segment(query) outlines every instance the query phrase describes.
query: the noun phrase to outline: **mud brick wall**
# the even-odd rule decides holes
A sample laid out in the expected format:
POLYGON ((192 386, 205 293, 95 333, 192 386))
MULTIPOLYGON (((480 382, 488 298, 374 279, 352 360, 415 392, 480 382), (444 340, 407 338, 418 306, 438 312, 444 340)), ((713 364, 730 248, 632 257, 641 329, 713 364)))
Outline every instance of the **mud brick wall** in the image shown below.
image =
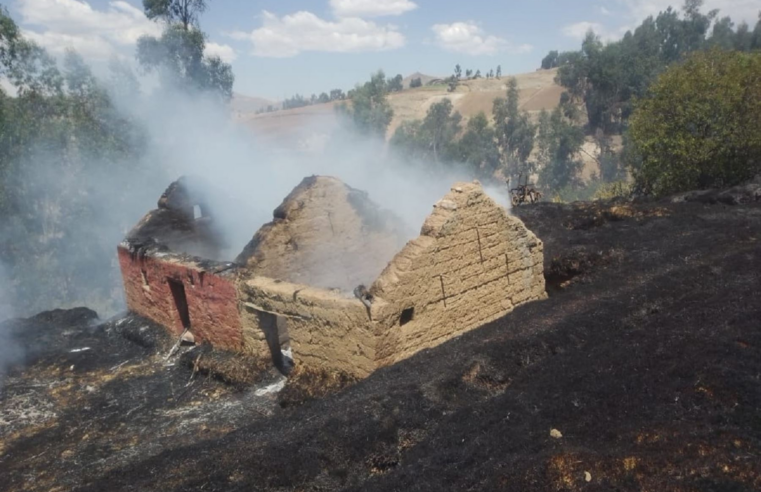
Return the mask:
POLYGON ((237 292, 234 272, 217 275, 206 271, 204 267, 179 255, 160 253, 133 259, 129 251, 123 246, 118 246, 118 253, 128 309, 170 329, 178 336, 183 330, 183 324, 168 279, 183 284, 192 332, 197 342, 207 341, 220 348, 240 351, 243 347, 242 325, 238 309, 237 292))
POLYGON ((331 371, 341 371, 362 379, 380 367, 392 364, 426 348, 430 348, 509 313, 519 304, 545 298, 542 242, 517 219, 491 200, 478 183, 459 183, 436 205, 416 238, 399 250, 403 228, 393 216, 376 207, 363 192, 350 188, 335 178, 314 176, 303 180, 275 211, 275 220, 261 228, 236 261, 244 266, 214 274, 220 264, 187 255, 153 249, 139 259, 132 256, 123 242, 118 251, 129 309, 179 334, 188 323, 198 342, 208 341, 220 348, 244 352, 279 363, 281 344, 288 340, 296 364, 331 371), (370 311, 350 293, 358 284, 374 282, 369 289, 373 297, 370 311), (184 292, 187 310, 178 307, 177 290, 184 292))
POLYGON ((357 299, 338 292, 280 281, 264 277, 254 277, 240 283, 241 312, 244 322, 244 344, 248 352, 262 354, 266 353, 267 347, 258 324, 258 312, 266 312, 285 317, 295 363, 305 365, 311 368, 342 371, 357 377, 367 377, 375 368, 375 340, 366 308, 357 299))
POLYGON ((419 237, 407 244, 391 262, 371 288, 371 292, 378 298, 373 308, 373 317, 377 322, 375 330, 378 337, 377 356, 379 366, 391 364, 505 315, 522 303, 546 298, 543 270, 543 244, 518 218, 511 216, 486 195, 478 183, 459 183, 437 204, 423 226, 419 237))
POLYGON ((404 243, 403 224, 394 216, 378 207, 362 192, 351 188, 336 178, 321 176, 314 176, 303 180, 275 211, 275 220, 260 229, 236 261, 247 265, 251 273, 295 283, 327 288, 340 288, 350 291, 360 284, 369 285, 380 273, 388 262, 404 243))

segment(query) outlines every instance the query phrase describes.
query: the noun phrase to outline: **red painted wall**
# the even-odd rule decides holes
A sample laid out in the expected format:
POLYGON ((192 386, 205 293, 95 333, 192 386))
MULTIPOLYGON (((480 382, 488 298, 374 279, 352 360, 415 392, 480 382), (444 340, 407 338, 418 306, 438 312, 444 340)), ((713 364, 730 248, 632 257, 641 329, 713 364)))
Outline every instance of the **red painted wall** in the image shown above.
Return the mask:
POLYGON ((128 250, 119 245, 118 254, 128 307, 131 311, 148 318, 169 329, 178 336, 184 329, 167 278, 182 282, 187 300, 192 332, 197 342, 208 341, 217 347, 232 350, 241 350, 243 345, 241 320, 238 309, 237 289, 232 277, 225 277, 207 272, 202 273, 200 269, 192 265, 175 263, 161 258, 146 257, 133 260, 128 250))

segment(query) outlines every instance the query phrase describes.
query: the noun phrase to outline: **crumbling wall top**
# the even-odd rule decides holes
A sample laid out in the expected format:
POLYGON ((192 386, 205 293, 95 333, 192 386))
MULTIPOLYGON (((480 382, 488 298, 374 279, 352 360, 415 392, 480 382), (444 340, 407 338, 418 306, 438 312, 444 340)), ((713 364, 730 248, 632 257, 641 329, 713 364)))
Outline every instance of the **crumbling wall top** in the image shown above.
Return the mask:
POLYGON ((158 201, 158 208, 147 213, 127 234, 125 242, 134 248, 143 249, 148 246, 159 246, 177 252, 182 252, 209 259, 219 259, 219 253, 227 246, 212 217, 203 181, 198 178, 184 176, 169 185, 158 201))
POLYGON ((364 192, 351 188, 335 177, 311 176, 303 180, 274 211, 274 220, 261 228, 237 258, 238 263, 247 265, 251 273, 291 282, 329 288, 338 288, 350 291, 359 284, 368 284, 378 275, 404 242, 404 225, 397 217, 374 204, 364 192))

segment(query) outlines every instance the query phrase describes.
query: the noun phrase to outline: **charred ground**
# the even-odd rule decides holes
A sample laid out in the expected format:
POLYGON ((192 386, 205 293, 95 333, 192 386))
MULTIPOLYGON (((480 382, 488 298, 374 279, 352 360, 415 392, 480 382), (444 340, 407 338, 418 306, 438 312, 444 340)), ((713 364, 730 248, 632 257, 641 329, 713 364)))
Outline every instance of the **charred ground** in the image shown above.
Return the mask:
MULTIPOLYGON (((276 396, 255 394, 273 380, 256 381, 253 388, 239 391, 179 364, 166 367, 163 357, 171 342, 140 318, 129 317, 96 325, 89 310, 58 312, 11 324, 21 344, 45 347, 7 377, 1 400, 0 490, 516 490, 597 490, 749 491, 761 489, 761 203, 727 205, 720 202, 654 203, 541 204, 517 210, 524 221, 545 243, 545 266, 551 298, 520 307, 505 318, 381 371, 332 395, 311 399, 308 377, 276 396), (550 429, 560 430, 562 438, 550 437, 550 429)), ((338 386, 347 381, 317 379, 312 383, 338 386)))

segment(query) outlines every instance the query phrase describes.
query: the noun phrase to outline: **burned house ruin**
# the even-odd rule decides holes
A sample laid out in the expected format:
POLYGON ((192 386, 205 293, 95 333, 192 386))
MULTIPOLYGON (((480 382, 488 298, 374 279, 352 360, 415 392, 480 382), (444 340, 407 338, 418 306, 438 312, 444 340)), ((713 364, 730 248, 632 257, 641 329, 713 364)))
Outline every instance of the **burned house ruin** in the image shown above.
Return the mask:
POLYGON ((219 223, 208 203, 203 185, 186 177, 170 185, 154 209, 137 224, 117 248, 129 309, 158 323, 177 335, 189 329, 197 342, 206 341, 217 347, 270 359, 276 366, 283 367, 282 348, 291 348, 294 362, 318 370, 340 371, 359 378, 505 315, 520 304, 545 298, 542 242, 521 222, 488 197, 478 183, 458 183, 438 202, 424 223, 418 237, 408 242, 403 222, 374 204, 367 195, 331 177, 315 176, 305 178, 274 211, 273 221, 261 227, 233 262, 219 260, 225 246, 215 224, 219 223))

